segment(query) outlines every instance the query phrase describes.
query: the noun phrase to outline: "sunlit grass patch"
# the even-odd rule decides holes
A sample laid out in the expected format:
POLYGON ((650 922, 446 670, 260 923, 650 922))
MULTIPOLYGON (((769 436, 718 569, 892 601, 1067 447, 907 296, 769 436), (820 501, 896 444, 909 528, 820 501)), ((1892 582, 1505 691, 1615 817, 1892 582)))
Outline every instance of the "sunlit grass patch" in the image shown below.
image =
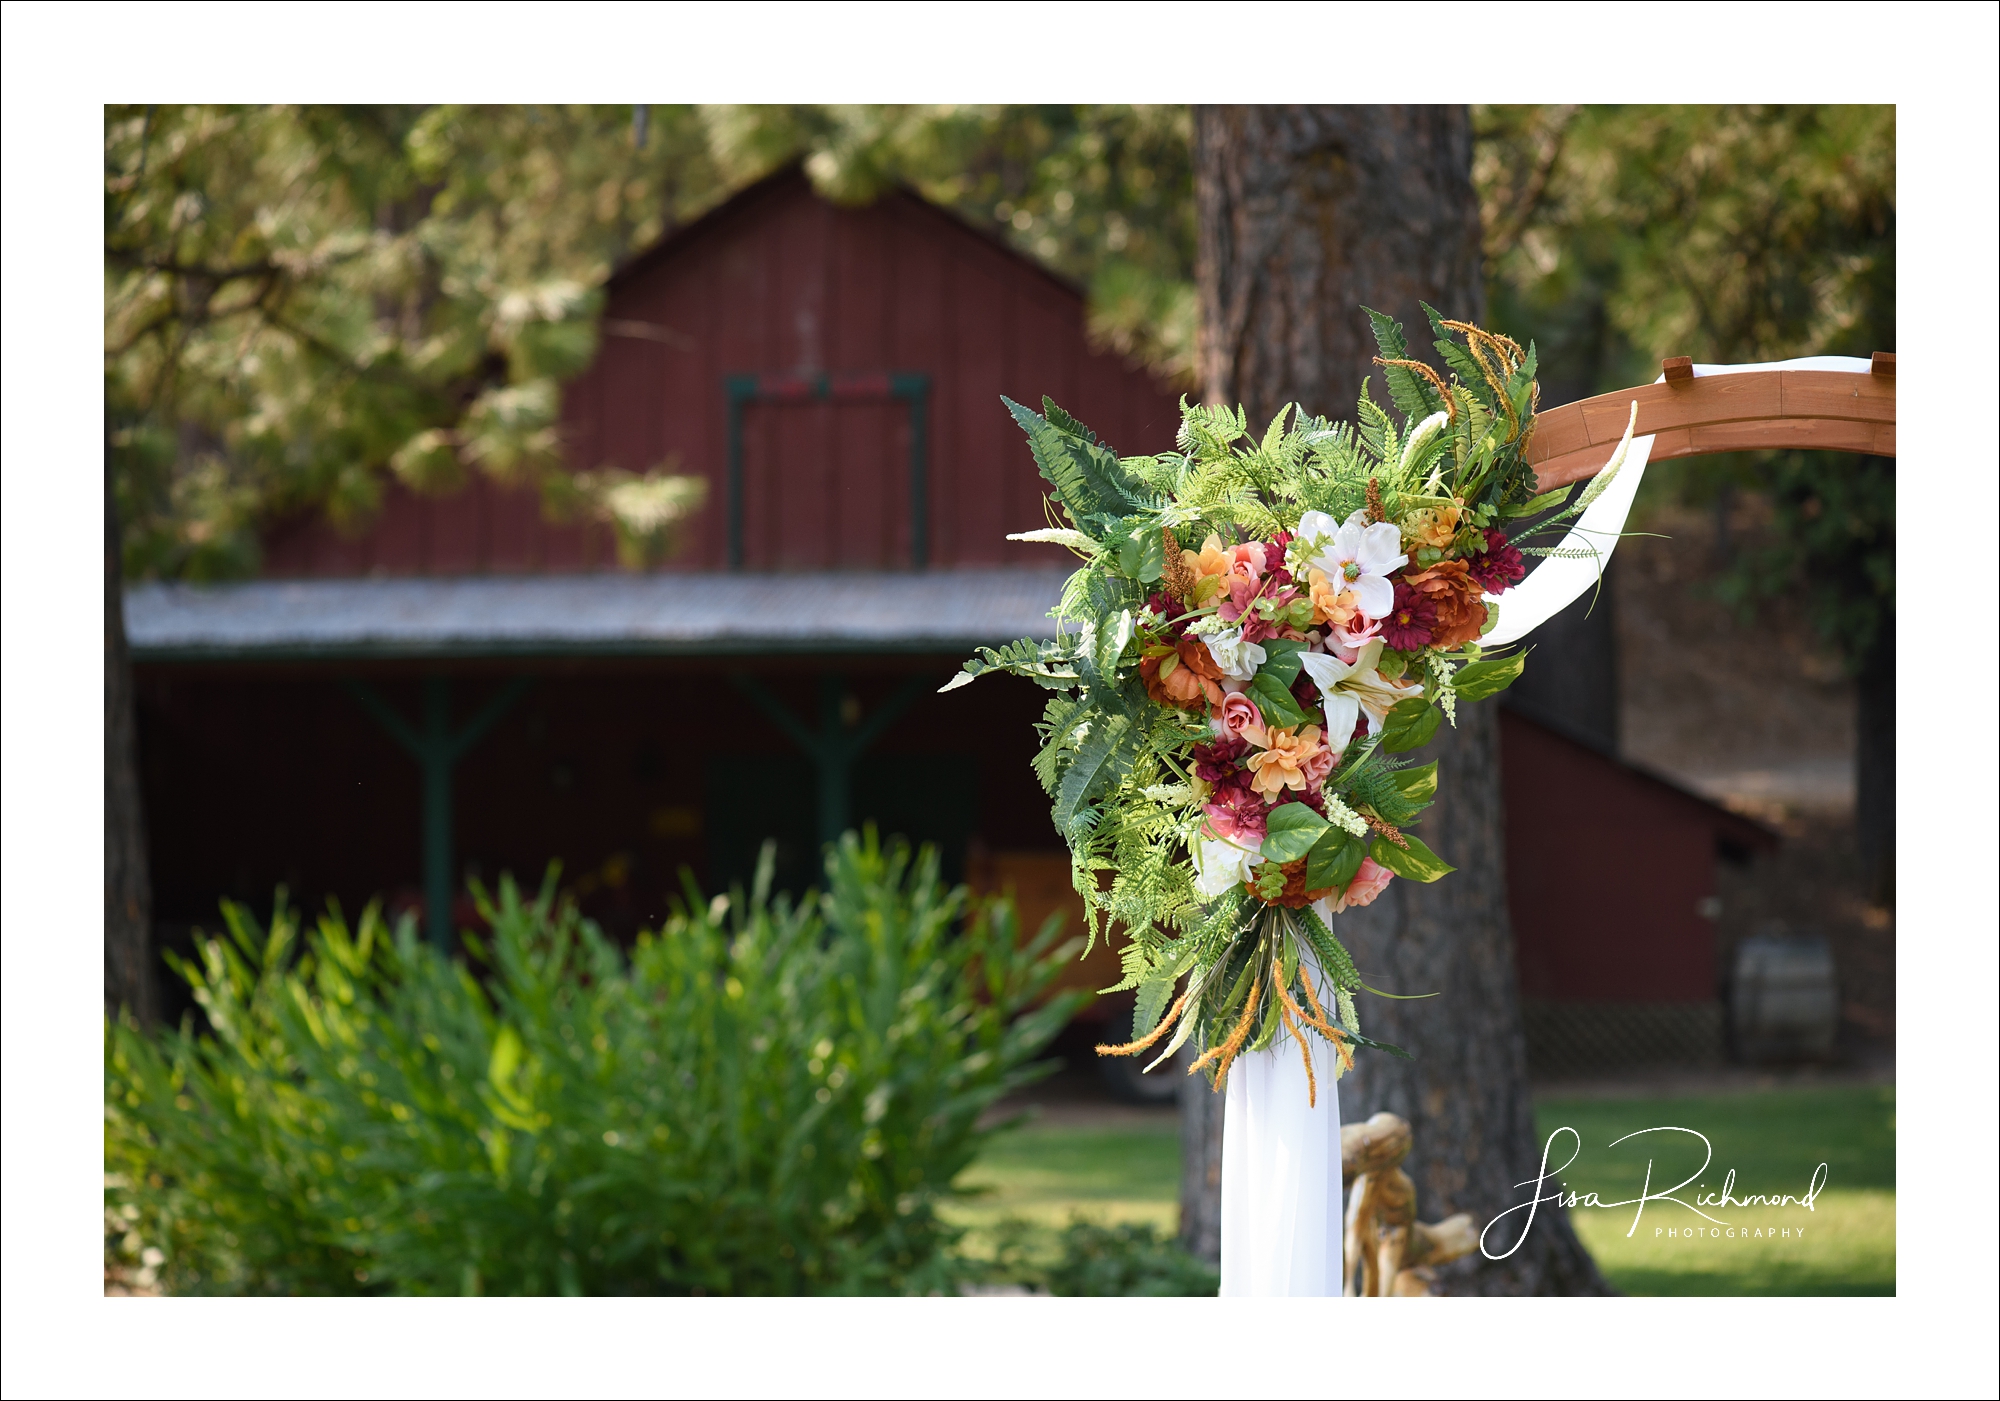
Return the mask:
POLYGON ((980 1259, 992 1252, 992 1228, 1008 1217, 1053 1230, 1077 1216, 1104 1224, 1147 1223, 1169 1233, 1177 1231, 1180 1151, 1177 1123, 1166 1118, 1158 1125, 1099 1127, 1030 1124, 1000 1135, 958 1182, 983 1194, 943 1206, 942 1213, 950 1223, 970 1228, 965 1253, 980 1259))

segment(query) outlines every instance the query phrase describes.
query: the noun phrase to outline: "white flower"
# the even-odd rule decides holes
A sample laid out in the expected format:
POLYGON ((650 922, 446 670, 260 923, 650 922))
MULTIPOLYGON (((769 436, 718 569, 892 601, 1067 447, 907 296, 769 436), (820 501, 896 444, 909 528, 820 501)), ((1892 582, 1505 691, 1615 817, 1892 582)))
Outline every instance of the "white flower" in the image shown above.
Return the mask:
POLYGON ((1199 839, 1195 845, 1196 887, 1205 897, 1216 898, 1249 880, 1251 868, 1260 860, 1261 844, 1247 846, 1221 839, 1199 839))
POLYGON ((1366 713, 1369 734, 1380 734, 1387 711, 1403 699, 1423 693, 1421 685, 1400 685, 1383 678, 1376 668, 1384 645, 1378 637, 1362 646, 1351 664, 1329 654, 1308 652, 1300 654, 1301 665, 1321 692, 1326 712, 1326 742, 1337 751, 1344 749, 1361 715, 1366 713))
POLYGON ((1367 838, 1369 831, 1366 821, 1345 804, 1337 794, 1328 792, 1323 795, 1326 804, 1328 821, 1333 825, 1341 828, 1357 838, 1367 838))
POLYGON ((1366 523, 1364 512, 1357 512, 1335 529, 1331 517, 1317 511, 1302 514, 1298 535, 1312 541, 1309 554, 1300 553, 1308 568, 1317 568, 1342 589, 1352 591, 1362 614, 1371 620, 1387 616, 1394 605, 1394 588, 1388 576, 1409 561, 1400 549, 1400 528, 1389 522, 1366 523))
POLYGON ((1246 682, 1255 677, 1258 668, 1267 660, 1266 650, 1257 644, 1244 641, 1242 630, 1239 625, 1226 631, 1203 636, 1202 640, 1216 665, 1227 677, 1246 682))

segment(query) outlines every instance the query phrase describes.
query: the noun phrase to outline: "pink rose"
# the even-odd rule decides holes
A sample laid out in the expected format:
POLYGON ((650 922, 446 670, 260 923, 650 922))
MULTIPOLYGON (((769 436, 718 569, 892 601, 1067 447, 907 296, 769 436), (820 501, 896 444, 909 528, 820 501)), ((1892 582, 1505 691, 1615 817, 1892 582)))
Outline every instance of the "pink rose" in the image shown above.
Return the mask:
POLYGON ((1370 858, 1365 858, 1353 879, 1342 893, 1333 900, 1333 908, 1336 913, 1349 908, 1363 907, 1371 904, 1394 877, 1394 873, 1379 865, 1370 858))
POLYGON ((1237 693, 1226 695, 1219 713, 1219 722, 1225 734, 1245 740, 1261 748, 1268 746, 1268 733, 1259 706, 1245 694, 1237 693))
POLYGON ((1231 574, 1252 580, 1260 579, 1265 572, 1267 556, 1265 548, 1262 544, 1253 542, 1234 546, 1227 551, 1231 574))
POLYGON ((1301 767, 1306 779, 1308 792, 1318 792, 1335 765, 1337 756, 1335 751, 1329 747, 1323 747, 1311 756, 1301 767))
MULTIPOLYGON (((1357 615, 1357 621, 1364 622, 1362 627, 1337 626, 1334 630, 1342 647, 1350 649, 1358 649, 1381 633, 1384 619, 1368 619, 1363 615, 1357 615)), ((1343 655, 1342 659, 1351 662, 1352 656, 1343 655)))

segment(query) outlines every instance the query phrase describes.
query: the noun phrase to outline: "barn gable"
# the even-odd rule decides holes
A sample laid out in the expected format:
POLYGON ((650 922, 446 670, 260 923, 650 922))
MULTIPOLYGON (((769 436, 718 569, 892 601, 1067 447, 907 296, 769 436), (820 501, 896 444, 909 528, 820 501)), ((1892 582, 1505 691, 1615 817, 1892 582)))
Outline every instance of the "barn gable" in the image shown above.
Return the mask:
MULTIPOLYGON (((1168 445, 1178 422, 1175 391, 1143 371, 1088 345, 1081 293, 1025 258, 913 194, 899 190, 862 209, 832 205, 794 168, 754 185, 628 264, 608 282, 599 358, 565 393, 562 427, 575 467, 647 470, 666 465, 707 479, 709 498, 668 570, 790 571, 1046 565, 1004 534, 1043 525, 1041 483, 1000 395, 1035 403, 1046 392, 1127 452, 1168 445)), ((266 573, 275 577, 574 573, 616 568, 609 531, 599 525, 547 523, 533 494, 480 481, 451 496, 425 499, 394 486, 370 530, 348 539, 320 520, 292 526, 268 539, 266 573)))

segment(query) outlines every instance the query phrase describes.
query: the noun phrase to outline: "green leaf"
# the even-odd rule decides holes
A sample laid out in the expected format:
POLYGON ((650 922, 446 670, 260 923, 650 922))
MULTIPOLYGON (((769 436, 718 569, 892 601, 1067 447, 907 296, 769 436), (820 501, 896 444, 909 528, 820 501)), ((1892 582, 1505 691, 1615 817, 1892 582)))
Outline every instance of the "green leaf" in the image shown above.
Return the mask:
POLYGON ((1295 728, 1306 723, 1307 717, 1287 688, 1278 678, 1265 671, 1260 671, 1247 688, 1249 693, 1258 704, 1267 725, 1282 728, 1295 728))
POLYGON ((1108 513, 1121 518, 1153 504, 1144 484, 1123 468, 1114 452, 1099 443, 1093 433, 1046 398, 1047 418, 1003 396, 1003 402, 1027 436, 1038 467, 1078 523, 1092 515, 1108 513))
POLYGON ((1530 516, 1559 507, 1571 491, 1574 484, 1560 487, 1519 504, 1504 508, 1501 515, 1510 518, 1530 516))
POLYGON ((1114 714, 1097 721, 1062 779, 1053 816, 1058 829, 1067 832, 1076 813, 1092 796, 1113 784, 1131 762, 1127 748, 1132 724, 1126 716, 1114 714))
POLYGON ((1133 1039, 1143 1038, 1156 1027, 1171 997, 1178 978, 1177 970, 1171 966, 1159 970, 1157 975, 1142 983, 1139 988, 1132 1030, 1133 1039))
MULTIPOLYGON (((1442 409, 1444 405, 1429 382, 1414 372, 1400 366, 1383 366, 1385 383, 1396 407, 1409 420, 1414 421, 1442 409)), ((1412 359, 1401 325, 1387 316, 1364 307, 1383 359, 1412 359)))
POLYGON ((1300 669, 1300 657, 1306 648, 1304 643, 1290 639, 1271 639, 1262 644, 1266 654, 1266 660, 1259 670, 1259 675, 1268 674, 1273 676, 1288 689, 1296 679, 1300 669))
POLYGON ((1384 837, 1376 839, 1370 854, 1377 864, 1405 878, 1424 883, 1432 883, 1457 869, 1435 855, 1422 841, 1407 833, 1403 833, 1407 849, 1398 846, 1384 837))
POLYGON ((1462 668, 1454 679, 1454 688, 1460 699, 1477 702, 1507 689, 1524 671, 1526 653, 1516 653, 1504 658, 1476 661, 1462 668))
POLYGON ((1288 863, 1306 855, 1329 826, 1328 821, 1302 802, 1292 802, 1281 805, 1270 812, 1262 852, 1266 860, 1280 864, 1288 863))
POLYGON ((1428 803, 1434 799, 1437 788, 1437 760, 1426 765, 1393 771, 1389 776, 1389 781, 1398 788, 1410 803, 1419 805, 1428 803))
POLYGON ((1129 572, 1142 583, 1155 583, 1163 577, 1165 570, 1164 537, 1159 529, 1143 528, 1137 533, 1141 547, 1138 568, 1129 572))
POLYGON ((1429 742, 1442 720, 1442 710, 1421 697, 1411 697, 1400 702, 1389 711, 1382 730, 1381 748, 1388 752, 1402 752, 1420 747, 1429 742))
POLYGON ((1406 1060, 1415 1059, 1410 1053, 1394 1045, 1375 1040, 1350 1030, 1345 1033, 1351 1041, 1360 1046, 1385 1052, 1406 1060))
POLYGON ((1333 888, 1343 889, 1354 878, 1366 853, 1365 844, 1344 830, 1330 825, 1309 852, 1305 886, 1309 890, 1333 888))

